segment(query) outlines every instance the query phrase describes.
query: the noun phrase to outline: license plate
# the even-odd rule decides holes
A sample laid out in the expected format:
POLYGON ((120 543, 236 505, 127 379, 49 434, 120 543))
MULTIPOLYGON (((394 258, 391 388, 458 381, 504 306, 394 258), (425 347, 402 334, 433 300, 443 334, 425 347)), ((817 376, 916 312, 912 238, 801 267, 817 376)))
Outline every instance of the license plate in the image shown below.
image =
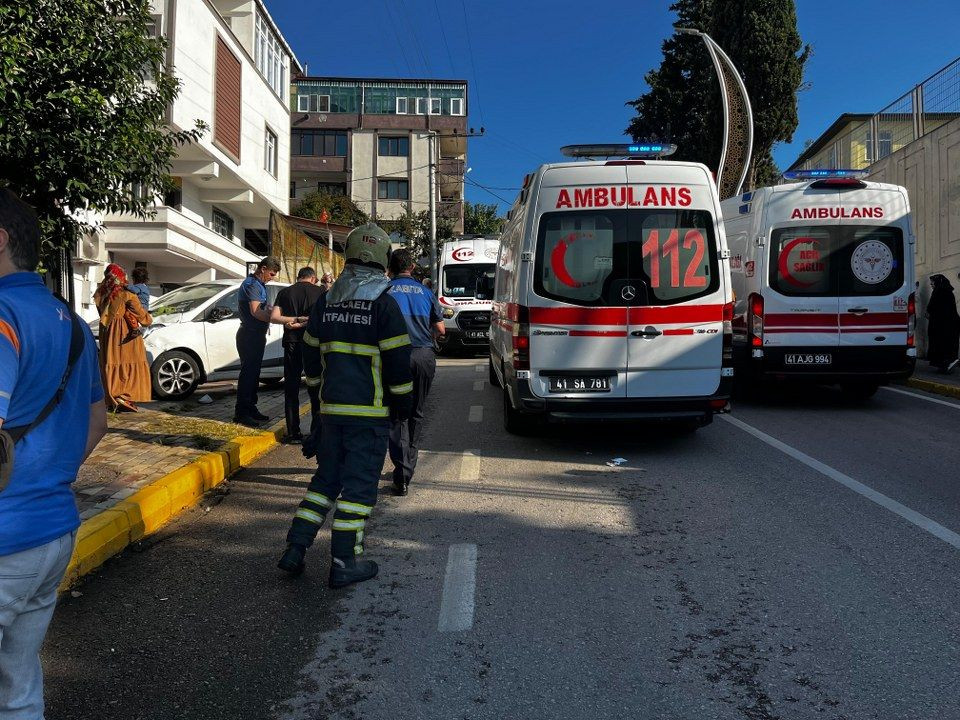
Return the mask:
POLYGON ((477 339, 484 339, 489 337, 488 331, 466 331, 466 338, 477 339))
POLYGON ((828 365, 832 364, 832 354, 820 353, 818 354, 789 354, 785 355, 784 362, 785 365, 828 365))
POLYGON ((584 392, 606 392, 610 391, 610 382, 608 377, 549 377, 549 388, 550 392, 563 392, 567 393, 584 392))

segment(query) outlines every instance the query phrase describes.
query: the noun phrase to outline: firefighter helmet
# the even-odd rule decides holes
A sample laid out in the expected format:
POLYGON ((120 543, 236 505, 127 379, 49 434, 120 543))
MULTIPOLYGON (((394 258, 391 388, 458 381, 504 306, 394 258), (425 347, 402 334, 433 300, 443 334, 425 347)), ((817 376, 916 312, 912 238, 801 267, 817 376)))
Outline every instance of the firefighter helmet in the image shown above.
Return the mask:
POLYGON ((375 263, 385 270, 388 266, 391 247, 390 237, 378 226, 374 223, 368 223, 355 228, 349 233, 346 240, 345 255, 346 260, 357 260, 363 263, 375 263))

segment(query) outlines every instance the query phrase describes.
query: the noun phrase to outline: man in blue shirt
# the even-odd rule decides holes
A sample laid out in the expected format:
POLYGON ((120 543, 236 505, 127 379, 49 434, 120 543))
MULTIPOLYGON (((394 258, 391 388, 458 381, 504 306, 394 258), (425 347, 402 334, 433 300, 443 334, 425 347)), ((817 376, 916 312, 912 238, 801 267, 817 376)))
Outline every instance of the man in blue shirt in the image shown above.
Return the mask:
POLYGON ((406 322, 412 346, 411 359, 411 369, 413 377, 413 408, 409 419, 394 421, 391 428, 389 447, 390 458, 394 465, 393 480, 395 494, 402 496, 408 494, 408 488, 416 467, 424 420, 423 409, 436 372, 435 336, 443 335, 445 331, 440 306, 436 297, 422 284, 412 277, 415 264, 409 250, 399 249, 391 254, 390 269, 393 279, 389 292, 398 304, 406 322))
MULTIPOLYGON (((55 606, 57 591, 72 553, 79 517, 71 486, 80 466, 106 432, 106 415, 95 344, 86 324, 82 322, 85 346, 72 371, 62 397, 49 416, 16 443, 9 485, 0 490, 0 718, 43 718, 42 673, 38 654, 55 606)), ((9 190, 0 189, 0 430, 29 426, 57 391, 67 366, 72 334, 72 315, 68 308, 50 294, 36 271, 40 244, 39 228, 34 211, 9 190)))

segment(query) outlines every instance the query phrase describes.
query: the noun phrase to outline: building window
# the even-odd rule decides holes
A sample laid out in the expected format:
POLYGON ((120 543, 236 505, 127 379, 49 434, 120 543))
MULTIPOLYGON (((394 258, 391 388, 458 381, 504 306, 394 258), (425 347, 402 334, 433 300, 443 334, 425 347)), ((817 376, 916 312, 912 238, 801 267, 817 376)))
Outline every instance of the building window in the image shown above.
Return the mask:
POLYGON ((229 215, 217 208, 213 208, 212 221, 213 230, 218 234, 228 239, 232 239, 234 232, 234 221, 229 215))
POLYGON ((430 115, 438 115, 442 114, 442 102, 441 98, 429 98, 430 110, 430 115))
POLYGON ((427 114, 427 104, 428 98, 422 97, 417 97, 416 100, 416 114, 421 115, 427 114))
POLYGON ((297 196, 296 187, 296 181, 290 181, 289 188, 289 198, 294 200, 297 196))
POLYGON ((461 116, 464 114, 463 109, 463 98, 450 98, 450 115, 461 116))
POLYGON ((398 97, 396 100, 396 114, 408 114, 408 98, 404 97, 398 97))
POLYGON ((266 128, 265 132, 264 149, 264 169, 269 172, 272 176, 277 177, 278 145, 278 140, 277 136, 270 128, 266 128))
POLYGON ((346 185, 343 183, 330 183, 318 182, 317 187, 317 191, 323 194, 334 196, 342 196, 346 195, 346 185))
POLYGON ((323 112, 325 113, 330 111, 330 95, 306 94, 300 94, 298 97, 298 112, 323 112))
POLYGON ((303 130, 293 130, 291 134, 292 155, 309 156, 345 157, 347 153, 347 131, 303 130))
POLYGON ((878 160, 888 156, 893 153, 892 146, 892 135, 890 131, 880 131, 878 134, 878 141, 877 148, 878 160))
POLYGON ((216 43, 214 117, 213 140, 239 161, 241 153, 241 63, 222 38, 218 36, 216 43))
POLYGON ((255 61, 258 69, 272 89, 281 97, 287 92, 286 86, 286 69, 287 57, 279 38, 273 31, 266 19, 259 11, 256 18, 255 61))
POLYGON ((407 200, 409 195, 408 186, 408 180, 392 180, 378 180, 378 199, 401 200, 407 200))
POLYGON ((380 137, 378 140, 378 154, 381 156, 400 156, 405 157, 409 155, 409 137, 380 137))

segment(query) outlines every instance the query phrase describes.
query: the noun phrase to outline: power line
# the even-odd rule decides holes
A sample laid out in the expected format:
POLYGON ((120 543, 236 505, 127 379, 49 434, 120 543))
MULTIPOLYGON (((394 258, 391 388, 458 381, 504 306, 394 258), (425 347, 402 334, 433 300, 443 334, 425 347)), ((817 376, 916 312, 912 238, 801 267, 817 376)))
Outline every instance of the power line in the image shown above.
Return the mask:
POLYGON ((493 191, 487 187, 465 176, 464 178, 465 182, 467 182, 483 190, 507 205, 512 207, 512 202, 507 200, 493 191))
POLYGON ((413 40, 414 48, 419 56, 424 68, 425 78, 431 75, 426 55, 420 42, 418 34, 416 30, 416 24, 410 16, 400 11, 401 18, 406 21, 406 25, 409 29, 410 36, 413 40))
POLYGON ((463 12, 468 48, 473 76, 475 92, 477 100, 478 109, 480 113, 481 125, 485 125, 480 92, 479 83, 477 79, 475 64, 468 19, 465 4, 465 0, 461 0, 461 4, 463 12))
POLYGON ((434 0, 434 4, 438 20, 440 26, 441 34, 450 66, 451 74, 451 78, 455 77, 456 73, 450 49, 444 27, 444 25, 441 14, 439 10, 438 1, 434 0))
POLYGON ((383 4, 386 11, 386 19, 393 32, 402 56, 409 72, 411 76, 415 75, 412 65, 406 53, 406 51, 397 29, 397 24, 390 9, 388 0, 383 0, 383 4))

